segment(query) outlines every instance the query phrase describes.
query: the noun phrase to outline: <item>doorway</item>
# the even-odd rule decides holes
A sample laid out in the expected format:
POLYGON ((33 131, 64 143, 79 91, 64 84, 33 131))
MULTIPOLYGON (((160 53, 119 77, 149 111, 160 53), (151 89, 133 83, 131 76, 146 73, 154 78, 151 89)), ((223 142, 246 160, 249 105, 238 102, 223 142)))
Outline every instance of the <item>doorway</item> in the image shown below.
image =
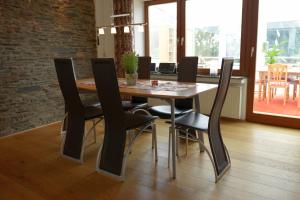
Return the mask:
POLYGON ((257 26, 257 35, 253 39, 254 46, 252 48, 256 50, 256 54, 253 57, 253 62, 251 62, 251 69, 249 73, 248 103, 247 120, 289 127, 300 128, 300 90, 299 86, 300 72, 300 16, 297 10, 297 2, 293 0, 280 1, 278 0, 259 0, 259 4, 257 4, 257 21, 252 23, 257 26))

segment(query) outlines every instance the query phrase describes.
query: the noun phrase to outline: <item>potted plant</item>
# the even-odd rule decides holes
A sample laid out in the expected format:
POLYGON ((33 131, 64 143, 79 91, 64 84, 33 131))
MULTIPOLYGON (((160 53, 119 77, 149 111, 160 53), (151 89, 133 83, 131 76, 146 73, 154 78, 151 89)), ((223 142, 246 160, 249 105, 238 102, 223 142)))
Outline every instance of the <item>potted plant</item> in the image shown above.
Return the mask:
POLYGON ((137 73, 138 65, 138 55, 134 52, 127 52, 123 54, 122 59, 122 64, 125 71, 125 76, 127 84, 128 85, 135 85, 136 83, 137 77, 138 77, 137 73))
POLYGON ((281 46, 285 43, 283 42, 279 44, 276 40, 275 43, 271 48, 269 48, 269 44, 268 42, 264 42, 263 45, 263 51, 265 54, 265 63, 268 64, 272 64, 277 63, 278 59, 278 56, 282 53, 284 53, 284 50, 281 49, 281 46))

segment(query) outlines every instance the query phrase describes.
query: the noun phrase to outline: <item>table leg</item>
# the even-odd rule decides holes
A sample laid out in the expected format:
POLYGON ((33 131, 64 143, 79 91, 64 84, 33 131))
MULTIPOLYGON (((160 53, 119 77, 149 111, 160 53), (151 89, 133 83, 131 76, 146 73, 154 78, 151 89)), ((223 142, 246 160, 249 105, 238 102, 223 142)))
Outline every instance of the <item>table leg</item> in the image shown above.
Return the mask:
MULTIPOLYGON (((198 94, 194 96, 195 108, 196 112, 200 113, 200 101, 199 96, 198 94)), ((204 142, 203 132, 199 131, 196 132, 198 132, 198 136, 201 141, 201 142, 205 143, 204 142)), ((200 151, 200 152, 204 152, 205 150, 203 146, 201 144, 200 151)))
POLYGON ((170 100, 171 110, 171 127, 172 143, 172 163, 173 177, 175 180, 176 176, 176 144, 175 140, 176 142, 176 137, 177 137, 175 133, 175 100, 173 99, 170 100))

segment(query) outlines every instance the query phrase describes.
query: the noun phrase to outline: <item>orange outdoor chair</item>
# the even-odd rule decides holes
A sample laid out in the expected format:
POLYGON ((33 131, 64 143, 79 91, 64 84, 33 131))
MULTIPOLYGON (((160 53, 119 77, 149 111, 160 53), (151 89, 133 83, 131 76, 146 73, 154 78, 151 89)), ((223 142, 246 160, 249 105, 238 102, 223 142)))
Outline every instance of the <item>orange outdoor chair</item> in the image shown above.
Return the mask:
POLYGON ((284 97, 283 101, 285 106, 287 100, 289 97, 289 86, 287 69, 287 65, 281 64, 272 64, 268 65, 268 79, 267 83, 268 85, 267 104, 271 100, 274 95, 274 90, 275 92, 277 88, 283 88, 284 90, 284 97))

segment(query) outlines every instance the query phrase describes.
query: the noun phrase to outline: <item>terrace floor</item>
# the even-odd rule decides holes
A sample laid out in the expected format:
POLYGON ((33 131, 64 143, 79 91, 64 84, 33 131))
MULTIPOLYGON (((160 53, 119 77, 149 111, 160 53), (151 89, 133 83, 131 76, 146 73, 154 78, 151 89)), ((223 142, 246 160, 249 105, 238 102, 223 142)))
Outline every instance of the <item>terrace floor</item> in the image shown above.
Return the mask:
POLYGON ((254 106, 253 108, 254 112, 264 113, 278 115, 300 118, 300 107, 297 106, 297 98, 293 99, 292 97, 291 90, 290 93, 289 98, 285 105, 283 105, 283 100, 284 96, 282 91, 278 90, 277 93, 267 105, 267 100, 261 98, 260 101, 258 97, 256 94, 254 101, 254 106))

